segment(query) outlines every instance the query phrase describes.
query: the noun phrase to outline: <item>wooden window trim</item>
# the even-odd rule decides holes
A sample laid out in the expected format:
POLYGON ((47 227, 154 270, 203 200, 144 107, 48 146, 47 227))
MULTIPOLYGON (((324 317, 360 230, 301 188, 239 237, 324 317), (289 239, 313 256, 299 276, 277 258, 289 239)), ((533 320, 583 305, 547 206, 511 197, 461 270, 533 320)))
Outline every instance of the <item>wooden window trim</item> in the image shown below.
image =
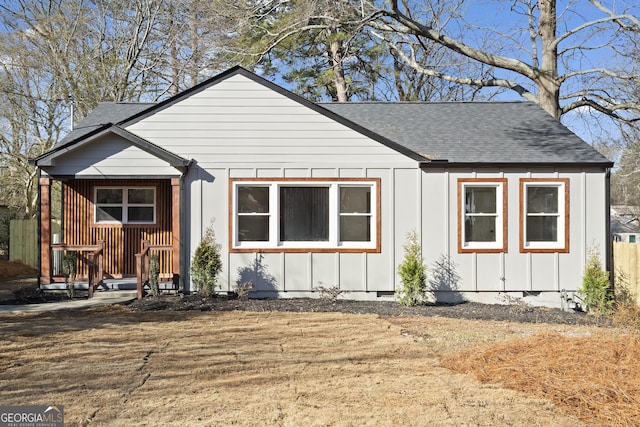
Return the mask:
POLYGON ((381 178, 252 178, 237 178, 229 178, 228 191, 228 244, 229 252, 234 253, 381 253, 381 178), (234 193, 233 189, 236 182, 259 183, 284 183, 288 182, 311 183, 338 183, 366 183, 373 184, 376 190, 375 223, 375 234, 376 242, 375 247, 367 248, 339 247, 330 247, 326 248, 314 247, 303 247, 299 248, 283 247, 242 248, 234 247, 234 223, 235 207, 234 193))
POLYGON ((569 178, 521 178, 519 194, 520 200, 520 218, 519 222, 520 236, 519 248, 521 253, 569 253, 570 243, 570 182, 569 178), (564 203, 564 217, 562 221, 564 228, 564 239, 563 246, 552 248, 535 248, 527 247, 525 235, 526 213, 525 209, 526 187, 528 183, 540 183, 538 184, 551 183, 564 184, 564 198, 562 199, 564 203))
POLYGON ((458 253, 503 253, 508 251, 508 237, 507 233, 508 227, 508 221, 507 178, 458 178, 458 185, 457 212, 457 227, 458 253), (499 184, 502 188, 502 243, 501 247, 495 248, 469 248, 464 246, 464 231, 463 233, 465 209, 464 208, 464 188, 466 184, 483 184, 481 183, 492 184, 499 184))

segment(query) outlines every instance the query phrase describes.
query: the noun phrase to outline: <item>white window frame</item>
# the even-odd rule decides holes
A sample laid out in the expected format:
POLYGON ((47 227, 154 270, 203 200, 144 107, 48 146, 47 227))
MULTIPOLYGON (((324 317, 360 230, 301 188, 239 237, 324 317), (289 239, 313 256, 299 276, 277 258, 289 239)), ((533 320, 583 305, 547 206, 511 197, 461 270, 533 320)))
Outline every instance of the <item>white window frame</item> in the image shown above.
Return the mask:
POLYGON ((569 209, 568 202, 569 180, 565 178, 548 179, 540 178, 520 179, 521 190, 520 195, 521 199, 520 208, 521 222, 520 220, 521 228, 520 244, 522 252, 568 252, 569 222, 569 209), (528 189, 531 187, 549 187, 558 189, 558 212, 555 214, 557 223, 557 239, 554 241, 541 241, 531 242, 526 240, 527 232, 527 219, 531 216, 552 216, 548 213, 536 214, 528 214, 528 189))
POLYGON ((157 210, 156 206, 157 202, 156 187, 144 186, 95 186, 93 198, 94 206, 93 216, 94 224, 122 224, 141 225, 156 224, 157 210), (128 221, 128 207, 153 207, 153 221, 128 221), (128 203, 128 190, 139 190, 137 189, 153 190, 153 204, 128 203), (97 216, 98 206, 111 207, 122 207, 122 221, 112 221, 98 220, 97 216), (123 198, 122 203, 97 203, 97 192, 102 189, 109 190, 121 190, 123 193, 123 198))
POLYGON ((469 252, 507 252, 507 241, 506 237, 507 217, 506 205, 507 193, 507 180, 504 178, 460 178, 458 181, 458 247, 460 253, 469 252), (486 242, 468 241, 466 234, 466 220, 468 215, 465 204, 466 198, 466 190, 473 187, 480 188, 485 188, 490 187, 496 190, 496 214, 471 214, 474 216, 495 216, 496 220, 495 241, 486 242))
MULTIPOLYGON (((274 252, 287 251, 341 251, 379 251, 379 179, 244 179, 232 178, 230 182, 230 245, 232 251, 270 251, 274 252), (329 241, 280 241, 280 188, 294 186, 307 187, 325 187, 329 189, 329 241), (243 186, 254 187, 269 187, 269 241, 240 241, 238 235, 238 217, 244 215, 253 215, 249 213, 238 213, 238 188, 243 186), (370 216, 370 241, 339 241, 340 209, 340 189, 342 187, 366 187, 371 188, 370 213, 365 214, 370 216)), ((364 215, 351 213, 347 215, 364 215)))

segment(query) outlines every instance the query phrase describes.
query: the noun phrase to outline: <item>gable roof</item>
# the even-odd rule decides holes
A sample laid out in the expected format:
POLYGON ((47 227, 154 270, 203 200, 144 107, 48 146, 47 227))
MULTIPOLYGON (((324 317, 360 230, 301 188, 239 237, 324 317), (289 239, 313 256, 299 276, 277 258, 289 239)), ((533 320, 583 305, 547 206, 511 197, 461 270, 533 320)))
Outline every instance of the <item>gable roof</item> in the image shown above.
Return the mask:
POLYGON ((479 163, 494 164, 560 164, 593 163, 612 166, 611 162, 533 102, 453 102, 419 103, 344 103, 322 104, 326 108, 362 125, 381 135, 391 139, 432 160, 445 160, 450 163, 475 165, 479 163))
MULTIPOLYGON (((55 152, 74 146, 114 126, 121 130, 172 105, 235 75, 240 74, 395 150, 419 162, 423 167, 449 165, 490 166, 528 165, 594 165, 612 168, 612 163, 534 103, 528 102, 512 102, 390 103, 382 102, 360 103, 313 103, 241 67, 237 66, 159 103, 101 103, 79 125, 48 152, 36 159, 34 164, 55 152)), ((154 151, 163 149, 139 137, 142 148, 154 151)), ((174 161, 184 163, 183 159, 176 157, 174 161)))
POLYGON ((151 154, 157 158, 166 161, 169 165, 179 169, 183 169, 188 167, 191 161, 183 158, 124 129, 118 126, 108 123, 103 125, 96 125, 91 127, 91 131, 65 144, 62 144, 36 158, 33 162, 40 166, 53 166, 53 160, 57 157, 78 149, 91 143, 108 134, 114 134, 122 138, 137 147, 151 154))

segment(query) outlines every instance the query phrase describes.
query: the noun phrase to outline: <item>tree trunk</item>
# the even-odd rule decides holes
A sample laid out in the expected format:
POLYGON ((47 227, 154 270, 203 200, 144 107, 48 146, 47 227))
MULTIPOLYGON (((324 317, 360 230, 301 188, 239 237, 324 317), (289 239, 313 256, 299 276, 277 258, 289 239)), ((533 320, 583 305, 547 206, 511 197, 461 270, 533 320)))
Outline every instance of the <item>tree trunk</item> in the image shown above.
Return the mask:
POLYGON ((336 96, 338 102, 347 102, 349 101, 343 65, 343 57, 342 42, 338 40, 332 40, 329 45, 332 64, 332 68, 334 73, 334 80, 336 88, 336 96))
POLYGON ((558 51, 555 43, 557 23, 556 18, 556 0, 540 0, 539 5, 540 12, 539 33, 541 40, 541 46, 542 54, 539 75, 535 80, 538 88, 538 97, 539 105, 555 118, 559 120, 561 115, 561 109, 559 104, 560 84, 558 77, 558 51))

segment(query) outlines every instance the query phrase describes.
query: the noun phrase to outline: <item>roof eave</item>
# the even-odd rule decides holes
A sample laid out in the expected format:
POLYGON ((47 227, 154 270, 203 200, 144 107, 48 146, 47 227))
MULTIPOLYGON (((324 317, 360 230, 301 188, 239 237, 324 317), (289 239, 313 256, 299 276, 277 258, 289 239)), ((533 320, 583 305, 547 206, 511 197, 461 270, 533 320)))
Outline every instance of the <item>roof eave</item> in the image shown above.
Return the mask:
POLYGON ((564 168, 569 167, 589 167, 612 168, 615 164, 609 161, 603 162, 586 162, 582 161, 572 162, 459 162, 443 160, 438 160, 434 161, 425 161, 420 163, 420 168, 426 169, 433 168, 449 168, 453 167, 466 168, 502 168, 515 167, 519 168, 532 167, 560 167, 564 168))
POLYGON ((116 125, 108 124, 91 133, 69 143, 48 152, 34 159, 29 160, 30 164, 40 167, 47 167, 54 166, 53 160, 65 154, 78 149, 87 144, 105 135, 112 133, 117 135, 128 141, 137 147, 166 162, 171 166, 183 172, 189 167, 192 161, 184 158, 168 151, 116 125))

